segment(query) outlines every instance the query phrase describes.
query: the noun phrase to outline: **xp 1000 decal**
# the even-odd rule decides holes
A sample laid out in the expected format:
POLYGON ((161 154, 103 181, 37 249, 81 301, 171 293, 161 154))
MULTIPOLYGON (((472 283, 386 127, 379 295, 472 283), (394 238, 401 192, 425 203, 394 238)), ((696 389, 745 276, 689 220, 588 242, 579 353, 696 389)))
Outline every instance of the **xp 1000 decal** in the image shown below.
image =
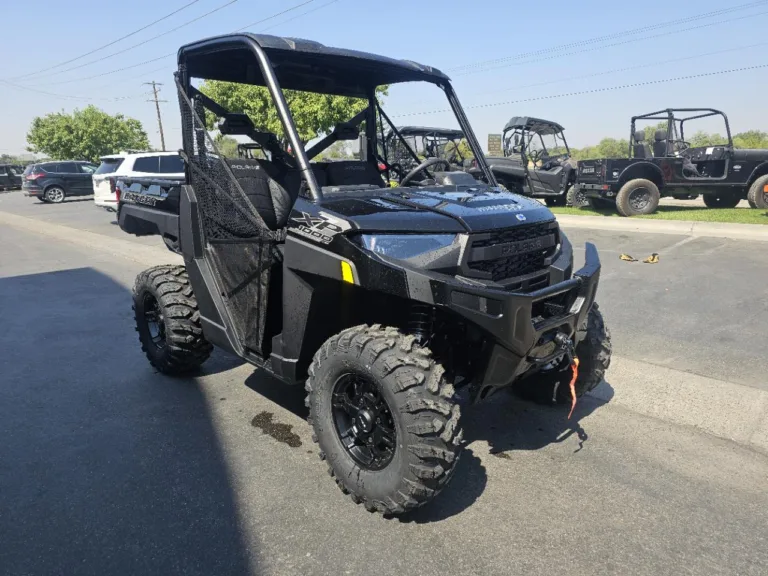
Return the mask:
POLYGON ((323 244, 329 244, 335 235, 350 229, 349 223, 343 220, 322 212, 314 215, 303 211, 294 211, 291 221, 290 231, 323 244))

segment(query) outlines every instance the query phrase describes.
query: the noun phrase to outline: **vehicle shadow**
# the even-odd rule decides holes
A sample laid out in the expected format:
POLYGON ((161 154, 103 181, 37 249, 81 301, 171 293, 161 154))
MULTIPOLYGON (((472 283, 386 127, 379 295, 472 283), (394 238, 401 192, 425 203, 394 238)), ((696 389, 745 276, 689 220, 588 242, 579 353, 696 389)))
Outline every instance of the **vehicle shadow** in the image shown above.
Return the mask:
MULTIPOLYGON (((4 574, 258 574, 258 548, 242 529, 231 479, 202 385, 196 378, 174 379, 155 373, 140 352, 133 326, 129 291, 108 276, 90 267, 0 278, 0 348, 4 352, 0 359, 0 487, 0 565, 4 574)), ((230 356, 218 355, 214 370, 232 365, 230 356)))
POLYGON ((488 455, 503 459, 511 459, 510 452, 538 450, 552 444, 564 443, 573 437, 574 452, 580 452, 587 444, 590 434, 580 422, 597 409, 609 402, 613 395, 613 389, 606 381, 600 385, 600 398, 590 395, 579 399, 571 419, 567 418, 570 406, 541 406, 520 400, 511 393, 502 391, 485 402, 463 408, 463 420, 464 436, 467 446, 460 460, 454 477, 444 491, 429 505, 403 517, 404 521, 423 523, 440 521, 460 513, 471 506, 482 494, 488 481, 487 472, 482 460, 488 455), (487 452, 484 443, 488 444, 487 452))

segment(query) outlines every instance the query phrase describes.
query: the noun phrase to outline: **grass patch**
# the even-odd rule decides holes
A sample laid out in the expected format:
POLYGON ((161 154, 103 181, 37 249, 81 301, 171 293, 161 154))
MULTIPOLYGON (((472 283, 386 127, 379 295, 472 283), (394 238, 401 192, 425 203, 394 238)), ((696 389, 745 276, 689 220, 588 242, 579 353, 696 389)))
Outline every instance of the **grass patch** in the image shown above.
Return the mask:
MULTIPOLYGON (((768 211, 759 209, 744 208, 718 209, 694 206, 690 207, 674 206, 659 206, 657 212, 650 215, 634 216, 634 218, 686 221, 713 222, 768 225, 768 211)), ((596 210, 588 206, 583 207, 554 207, 550 210, 556 214, 563 214, 589 216, 620 217, 614 209, 608 210, 596 210)))

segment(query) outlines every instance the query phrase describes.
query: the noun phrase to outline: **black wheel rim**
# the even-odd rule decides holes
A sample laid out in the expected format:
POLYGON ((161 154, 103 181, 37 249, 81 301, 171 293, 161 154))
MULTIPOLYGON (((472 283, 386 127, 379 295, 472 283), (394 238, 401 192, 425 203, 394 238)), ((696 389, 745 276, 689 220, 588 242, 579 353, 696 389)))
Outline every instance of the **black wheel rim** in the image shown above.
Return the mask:
POLYGON ((346 451, 361 467, 372 471, 384 469, 394 457, 396 444, 396 430, 391 410, 376 384, 369 378, 356 374, 345 374, 335 382, 332 394, 332 413, 337 434, 346 451))
POLYGON ((151 293, 145 293, 143 300, 144 319, 146 323, 151 341, 158 348, 163 348, 165 345, 165 330, 164 317, 157 300, 151 293))
POLYGON ((650 204, 651 198, 650 191, 646 188, 642 187, 634 190, 630 193, 629 202, 633 210, 638 211, 642 211, 650 204))

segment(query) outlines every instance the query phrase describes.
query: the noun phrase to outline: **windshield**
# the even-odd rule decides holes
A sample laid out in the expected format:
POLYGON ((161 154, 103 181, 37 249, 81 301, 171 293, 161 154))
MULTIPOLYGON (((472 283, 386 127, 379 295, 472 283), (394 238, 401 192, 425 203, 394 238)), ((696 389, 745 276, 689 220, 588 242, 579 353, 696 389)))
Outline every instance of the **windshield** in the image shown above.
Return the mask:
POLYGON ((124 159, 122 158, 106 158, 102 160, 100 166, 96 169, 95 174, 108 174, 113 173, 119 168, 122 163, 124 159))
MULTIPOLYGON (((453 111, 444 89, 429 82, 408 82, 378 88, 371 99, 289 90, 283 90, 300 143, 313 170, 314 178, 319 190, 327 189, 334 192, 369 187, 382 187, 405 183, 405 185, 440 185, 438 173, 462 171, 469 167, 475 155, 467 139, 459 137, 469 128, 462 125, 453 111), (438 100, 442 100, 438 129, 436 133, 420 131, 404 136, 398 132, 398 119, 409 116, 419 102, 438 100), (426 162, 420 170, 412 171, 426 162)), ((206 122, 209 128, 220 131, 212 136, 219 154, 227 158, 241 158, 277 166, 281 171, 300 169, 301 162, 285 129, 268 88, 218 81, 194 80, 193 91, 203 95, 200 100, 208 114, 206 122)))
POLYGON ((569 154, 566 142, 562 132, 546 133, 534 132, 526 129, 517 128, 506 131, 503 137, 505 156, 522 153, 531 158, 536 158, 561 156, 569 154))

